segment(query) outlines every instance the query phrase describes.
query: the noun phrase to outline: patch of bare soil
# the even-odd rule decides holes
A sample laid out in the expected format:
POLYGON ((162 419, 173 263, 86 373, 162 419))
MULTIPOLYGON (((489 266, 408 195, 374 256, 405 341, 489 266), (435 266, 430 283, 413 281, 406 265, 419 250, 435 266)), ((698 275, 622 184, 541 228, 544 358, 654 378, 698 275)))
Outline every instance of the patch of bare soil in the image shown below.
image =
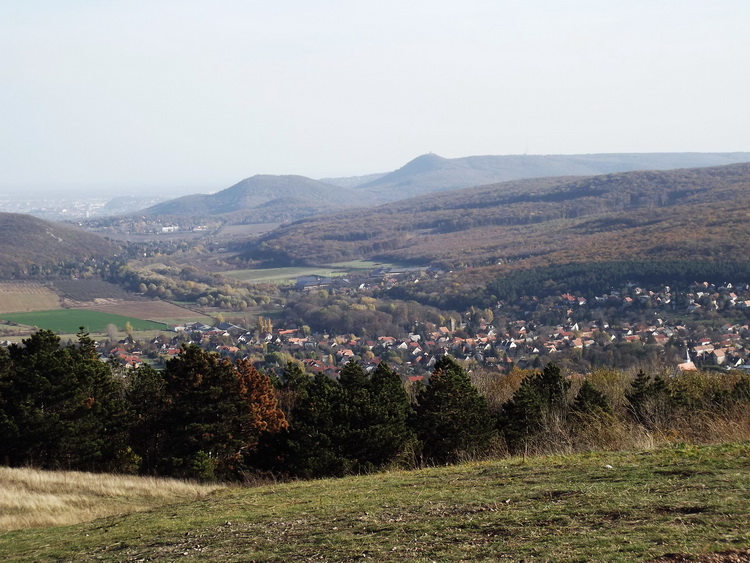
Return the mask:
POLYGON ((748 550, 731 550, 718 553, 702 555, 674 554, 667 554, 656 559, 650 560, 654 563, 690 562, 709 563, 737 563, 750 562, 750 549, 748 550))

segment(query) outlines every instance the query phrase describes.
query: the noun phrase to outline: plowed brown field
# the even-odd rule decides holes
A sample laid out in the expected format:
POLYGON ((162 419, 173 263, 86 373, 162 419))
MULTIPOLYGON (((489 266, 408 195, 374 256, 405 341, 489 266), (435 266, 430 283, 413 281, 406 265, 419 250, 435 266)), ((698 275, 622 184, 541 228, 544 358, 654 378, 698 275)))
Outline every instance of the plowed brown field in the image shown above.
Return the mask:
POLYGON ((43 284, 34 282, 0 282, 0 313, 9 313, 54 310, 61 308, 61 301, 58 295, 43 284))

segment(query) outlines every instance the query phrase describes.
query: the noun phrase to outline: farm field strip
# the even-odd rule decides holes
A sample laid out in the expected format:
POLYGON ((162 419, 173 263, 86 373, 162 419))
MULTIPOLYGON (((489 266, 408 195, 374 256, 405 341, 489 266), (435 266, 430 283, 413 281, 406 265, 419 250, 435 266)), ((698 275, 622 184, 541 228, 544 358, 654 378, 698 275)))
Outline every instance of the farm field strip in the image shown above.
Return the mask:
POLYGON ((353 270, 372 270, 380 268, 390 268, 413 267, 408 265, 389 262, 383 262, 367 260, 351 260, 353 261, 339 262, 330 264, 330 267, 353 270))
POLYGON ((2 282, 0 285, 0 313, 26 312, 59 309, 61 306, 61 301, 57 294, 42 284, 30 282, 2 282))
POLYGON ((120 329, 124 328, 126 322, 130 323, 135 330, 164 330, 168 328, 166 324, 137 318, 85 309, 65 309, 61 310, 40 311, 25 313, 2 314, 0 319, 22 325, 47 329, 60 333, 71 334, 76 334, 81 326, 87 331, 93 333, 106 333, 108 325, 113 324, 120 329))
POLYGON ((284 268, 250 269, 251 270, 235 270, 222 272, 223 275, 247 282, 255 282, 284 283, 293 281, 298 277, 310 275, 317 275, 329 277, 344 276, 347 272, 341 269, 327 268, 322 267, 318 268, 308 267, 286 267, 284 268))
POLYGON ((109 314, 116 314, 139 319, 168 323, 167 324, 191 321, 208 321, 210 317, 183 307, 164 301, 125 301, 116 303, 96 304, 90 306, 86 306, 85 309, 109 314))
POLYGON ((397 268, 406 266, 394 263, 363 260, 354 260, 345 262, 333 263, 326 267, 289 267, 225 271, 221 274, 248 282, 260 282, 283 283, 293 281, 300 276, 317 275, 329 277, 336 277, 345 276, 350 273, 356 271, 373 270, 379 268, 397 268))

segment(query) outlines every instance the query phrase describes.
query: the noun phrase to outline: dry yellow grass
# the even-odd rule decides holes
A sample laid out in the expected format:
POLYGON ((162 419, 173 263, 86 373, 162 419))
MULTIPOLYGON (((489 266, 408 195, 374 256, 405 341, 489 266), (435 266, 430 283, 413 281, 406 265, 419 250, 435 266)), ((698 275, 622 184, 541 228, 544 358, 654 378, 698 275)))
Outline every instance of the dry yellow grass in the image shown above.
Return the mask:
POLYGON ((106 474, 96 474, 66 471, 45 471, 34 469, 0 467, 0 531, 38 527, 74 524, 107 516, 147 510, 154 507, 178 501, 202 497, 222 487, 221 485, 207 485, 175 480, 106 474))
POLYGON ((4 282, 0 284, 0 313, 28 312, 33 311, 54 310, 61 308, 61 302, 59 296, 51 290, 40 283, 28 282, 4 282))

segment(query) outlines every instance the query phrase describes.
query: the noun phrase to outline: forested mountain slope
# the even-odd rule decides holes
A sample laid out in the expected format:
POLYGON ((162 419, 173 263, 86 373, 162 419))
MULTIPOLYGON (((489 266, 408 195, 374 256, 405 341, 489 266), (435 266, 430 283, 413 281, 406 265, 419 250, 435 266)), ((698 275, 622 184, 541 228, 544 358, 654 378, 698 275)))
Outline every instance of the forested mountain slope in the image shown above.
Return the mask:
POLYGON ((449 159, 431 153, 417 157, 399 169, 370 181, 359 184, 358 189, 376 197, 382 202, 399 200, 409 197, 435 192, 521 179, 578 175, 587 176, 639 170, 662 170, 714 166, 746 162, 750 162, 750 153, 640 153, 561 155, 523 155, 473 156, 449 159))
POLYGON ((717 167, 664 171, 630 172, 584 178, 554 178, 513 182, 434 194, 364 210, 360 209, 330 217, 301 220, 272 232, 249 248, 249 256, 293 263, 324 263, 348 259, 375 258, 454 267, 462 265, 478 266, 510 261, 525 266, 564 262, 609 260, 632 256, 660 259, 745 259, 750 252, 750 234, 745 226, 750 208, 750 163, 717 167))
POLYGON ((46 268, 66 263, 79 263, 90 257, 107 257, 118 251, 114 244, 95 234, 89 233, 71 225, 47 221, 26 214, 0 213, 0 277, 23 276, 32 273, 42 273, 46 268))

